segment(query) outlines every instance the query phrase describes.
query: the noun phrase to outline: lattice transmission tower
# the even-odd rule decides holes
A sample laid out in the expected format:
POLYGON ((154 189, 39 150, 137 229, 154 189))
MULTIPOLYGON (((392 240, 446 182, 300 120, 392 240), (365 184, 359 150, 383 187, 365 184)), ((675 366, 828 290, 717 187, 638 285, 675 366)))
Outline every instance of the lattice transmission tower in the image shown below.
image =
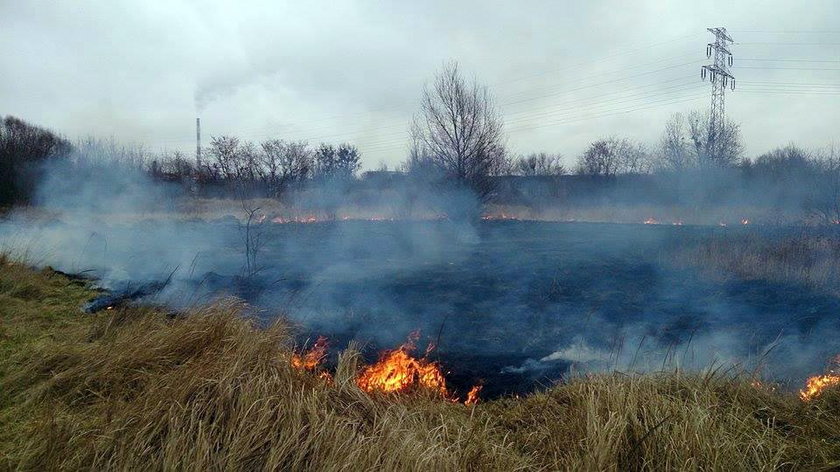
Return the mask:
POLYGON ((724 27, 707 28, 715 37, 714 42, 707 44, 707 58, 714 56, 713 64, 701 66, 701 77, 704 81, 708 75, 712 86, 711 105, 708 134, 708 148, 712 159, 719 156, 719 137, 721 136, 725 125, 725 91, 728 85, 734 91, 735 79, 728 68, 733 65, 733 57, 728 45, 734 42, 724 27))

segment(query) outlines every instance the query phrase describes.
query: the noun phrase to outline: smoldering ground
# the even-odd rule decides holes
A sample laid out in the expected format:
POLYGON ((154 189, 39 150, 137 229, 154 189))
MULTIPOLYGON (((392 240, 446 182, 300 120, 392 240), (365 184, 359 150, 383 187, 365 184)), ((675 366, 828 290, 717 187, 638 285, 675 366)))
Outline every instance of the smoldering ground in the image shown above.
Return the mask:
MULTIPOLYGON (((12 214, 0 227, 4 249, 27 258, 35 265, 94 276, 104 288, 114 289, 172 278, 164 290, 143 301, 182 308, 226 295, 245 297, 264 321, 286 315, 301 326, 301 341, 320 334, 330 337, 337 348, 353 338, 367 343, 369 355, 402 342, 410 331, 420 329, 425 339, 436 342, 436 352, 456 385, 485 380, 487 395, 527 391, 574 371, 730 368, 754 370, 773 380, 797 382, 821 369, 826 360, 838 352, 840 300, 808 287, 757 280, 717 279, 692 269, 668 264, 667 249, 685 239, 755 232, 777 233, 796 230, 780 228, 602 224, 415 218, 389 220, 412 212, 400 207, 400 201, 418 202, 417 195, 375 203, 378 208, 392 208, 377 221, 359 220, 274 224, 270 214, 251 225, 251 237, 258 236, 254 270, 246 274, 243 223, 230 218, 210 221, 180 216, 172 202, 187 198, 179 187, 165 185, 119 167, 103 165, 82 171, 63 165, 47 167, 37 193, 38 219, 29 212, 12 214)), ((312 195, 340 203, 343 197, 326 188, 312 193, 300 207, 307 212, 324 205, 312 195)), ((421 195, 423 210, 414 214, 434 215, 442 194, 421 195)), ((476 205, 460 193, 445 204, 476 205)))

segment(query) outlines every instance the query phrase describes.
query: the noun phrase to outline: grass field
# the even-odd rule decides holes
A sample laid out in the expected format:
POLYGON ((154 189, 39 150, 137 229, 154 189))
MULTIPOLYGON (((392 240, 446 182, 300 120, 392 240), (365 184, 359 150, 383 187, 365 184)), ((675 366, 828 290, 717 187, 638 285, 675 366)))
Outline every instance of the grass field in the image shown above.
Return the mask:
POLYGON ((361 359, 352 347, 341 354, 333 384, 289 366, 293 340, 289 326, 279 321, 267 329, 259 329, 248 319, 240 302, 225 300, 175 319, 151 308, 121 308, 92 316, 79 313, 78 304, 93 294, 81 284, 47 270, 34 271, 4 258, 0 264, 0 330, 2 406, 0 417, 0 468, 30 470, 126 469, 229 470, 765 470, 825 470, 840 466, 840 391, 828 390, 810 403, 733 373, 683 374, 675 371, 640 375, 604 374, 578 377, 544 391, 519 398, 503 398, 467 408, 419 391, 409 395, 369 395, 360 391, 352 380, 361 359))
POLYGON ((35 264, 73 273, 90 270, 113 288, 166 278, 174 271, 173 282, 156 301, 185 310, 210 302, 221 293, 238 296, 259 309, 255 314, 263 324, 270 324, 281 312, 305 328, 297 334, 299 343, 326 334, 337 346, 360 340, 363 357, 370 361, 382 349, 397 346, 415 329, 438 345, 434 355, 451 369, 451 383, 462 390, 484 380, 486 397, 521 394, 562 377, 572 366, 579 371, 649 371, 664 367, 702 368, 714 363, 748 362, 744 369, 763 368, 768 378, 796 389, 840 350, 832 333, 840 333, 840 299, 837 295, 840 239, 835 232, 757 225, 714 226, 575 223, 503 220, 461 224, 450 221, 343 221, 308 224, 264 224, 256 260, 259 271, 249 278, 241 275, 244 259, 241 228, 233 221, 149 221, 145 223, 108 222, 107 217, 89 225, 68 217, 65 222, 48 222, 29 231, 23 246, 35 264))

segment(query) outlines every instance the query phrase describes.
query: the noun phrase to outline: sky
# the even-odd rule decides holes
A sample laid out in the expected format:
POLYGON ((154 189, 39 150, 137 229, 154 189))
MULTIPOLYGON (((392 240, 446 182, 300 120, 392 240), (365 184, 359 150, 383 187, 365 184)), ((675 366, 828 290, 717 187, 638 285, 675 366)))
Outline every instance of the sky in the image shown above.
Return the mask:
POLYGON ((201 116, 203 144, 213 136, 231 135, 255 142, 270 138, 356 144, 366 169, 397 165, 407 157, 409 123, 418 109, 423 88, 447 62, 456 61, 467 77, 488 87, 503 118, 507 147, 514 155, 535 152, 561 153, 570 166, 591 141, 608 136, 632 138, 655 147, 670 114, 710 108, 710 85, 699 77, 712 27, 725 26, 733 38, 735 89, 726 95, 726 116, 740 124, 748 157, 792 142, 814 148, 840 143, 840 4, 836 1, 721 1, 685 2, 653 0, 529 1, 306 1, 38 1, 0 0, 0 115, 13 115, 62 133, 72 139, 93 136, 142 145, 153 152, 178 150, 193 155, 195 147, 195 117, 201 116))

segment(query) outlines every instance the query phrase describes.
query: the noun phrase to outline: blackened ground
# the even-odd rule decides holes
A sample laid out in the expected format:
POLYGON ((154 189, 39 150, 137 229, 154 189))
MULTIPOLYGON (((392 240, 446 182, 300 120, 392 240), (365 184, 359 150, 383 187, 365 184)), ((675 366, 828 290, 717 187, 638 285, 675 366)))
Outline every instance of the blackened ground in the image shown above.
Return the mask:
POLYGON ((763 358, 767 374, 777 380, 799 382, 840 350, 836 336, 840 331, 840 300, 802 287, 761 281, 701 276, 699 271, 671 266, 663 249, 685 239, 701 239, 707 235, 765 231, 772 238, 779 229, 751 227, 711 227, 488 221, 473 227, 444 222, 351 222, 272 226, 264 252, 266 290, 254 301, 265 306, 289 307, 290 315, 306 325, 305 339, 320 334, 331 336, 338 347, 350 339, 365 341, 367 358, 372 361, 380 350, 398 346, 412 330, 421 329, 424 341, 438 344, 434 356, 448 369, 450 382, 461 390, 480 380, 486 382, 485 394, 521 393, 557 380, 573 363, 578 370, 609 368, 644 370, 667 364, 701 368, 716 363, 742 362, 747 369, 776 342, 782 345, 763 358), (566 356, 540 362, 543 358, 566 348, 566 356))
MULTIPOLYGON (((440 221, 429 222, 347 221, 330 223, 268 225, 262 228, 258 276, 242 277, 242 235, 234 224, 185 223, 184 238, 211 232, 226 236, 218 250, 197 258, 187 277, 181 269, 178 294, 168 294, 173 301, 196 300, 226 292, 244 297, 261 308, 266 321, 279 314, 290 316, 304 327, 300 342, 325 334, 341 349, 351 338, 365 343, 365 355, 372 361, 380 350, 398 347, 412 330, 422 330, 419 355, 429 340, 438 344, 433 356, 443 364, 454 387, 460 391, 481 380, 488 396, 525 392, 559 379, 571 366, 578 370, 613 368, 641 371, 668 364, 699 368, 742 360, 748 367, 775 343, 779 345, 763 358, 766 373, 776 380, 797 382, 821 369, 825 360, 840 351, 840 299, 801 286, 701 275, 701 271, 668 264, 668 248, 712 235, 758 232, 772 238, 787 230, 762 227, 714 227, 496 221, 485 221, 474 225, 440 221)), ((121 248, 131 261, 152 258, 153 247, 121 248)), ((122 228, 133 233, 147 231, 154 239, 154 226, 122 228)))

